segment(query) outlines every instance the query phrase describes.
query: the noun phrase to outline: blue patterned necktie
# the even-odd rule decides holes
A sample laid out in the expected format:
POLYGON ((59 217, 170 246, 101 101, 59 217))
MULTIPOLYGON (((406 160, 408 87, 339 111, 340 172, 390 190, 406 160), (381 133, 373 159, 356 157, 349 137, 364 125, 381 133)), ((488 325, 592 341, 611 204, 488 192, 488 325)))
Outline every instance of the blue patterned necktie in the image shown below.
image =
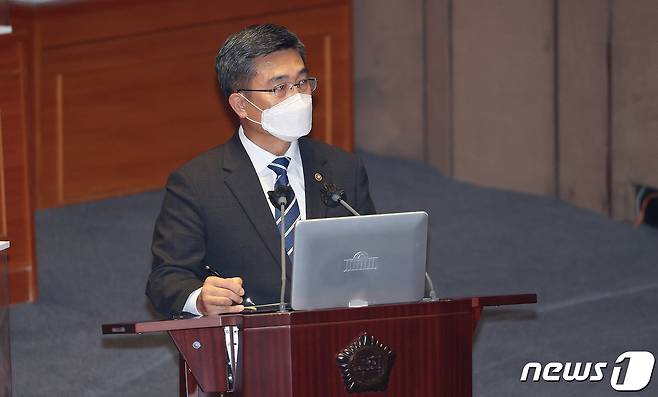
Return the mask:
MULTIPOLYGON (((292 202, 287 208, 284 215, 285 221, 285 242, 287 254, 292 258, 294 238, 294 227, 301 216, 296 196, 294 197, 292 202)), ((290 163, 290 158, 286 157, 279 157, 272 161, 272 162, 268 167, 276 173, 276 180, 274 185, 274 189, 280 186, 290 186, 287 174, 287 169, 290 163)), ((275 213, 276 223, 281 233, 280 214, 280 209, 275 207, 275 213)))

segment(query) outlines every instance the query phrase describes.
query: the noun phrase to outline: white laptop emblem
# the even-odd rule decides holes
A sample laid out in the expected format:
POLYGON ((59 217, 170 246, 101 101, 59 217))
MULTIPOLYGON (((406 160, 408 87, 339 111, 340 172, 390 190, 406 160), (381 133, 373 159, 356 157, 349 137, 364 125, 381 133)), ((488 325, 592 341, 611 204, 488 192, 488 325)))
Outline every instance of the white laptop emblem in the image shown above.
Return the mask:
POLYGON ((362 271, 373 270, 377 270, 377 261, 380 257, 370 257, 367 252, 363 251, 359 251, 350 259, 344 259, 344 268, 343 272, 362 271))

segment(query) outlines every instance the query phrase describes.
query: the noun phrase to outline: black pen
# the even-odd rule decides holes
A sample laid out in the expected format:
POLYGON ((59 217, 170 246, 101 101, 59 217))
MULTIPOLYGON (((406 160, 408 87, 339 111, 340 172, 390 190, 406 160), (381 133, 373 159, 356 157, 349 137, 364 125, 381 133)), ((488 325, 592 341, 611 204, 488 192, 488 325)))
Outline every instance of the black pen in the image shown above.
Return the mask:
MULTIPOLYGON (((245 309, 250 310, 256 310, 255 303, 248 297, 246 297, 243 302, 251 306, 245 306, 245 309)), ((210 276, 220 277, 221 279, 221 275, 214 269, 210 266, 205 264, 205 268, 210 276)))
POLYGON ((208 265, 206 265, 205 268, 210 276, 221 277, 221 276, 218 272, 208 265))

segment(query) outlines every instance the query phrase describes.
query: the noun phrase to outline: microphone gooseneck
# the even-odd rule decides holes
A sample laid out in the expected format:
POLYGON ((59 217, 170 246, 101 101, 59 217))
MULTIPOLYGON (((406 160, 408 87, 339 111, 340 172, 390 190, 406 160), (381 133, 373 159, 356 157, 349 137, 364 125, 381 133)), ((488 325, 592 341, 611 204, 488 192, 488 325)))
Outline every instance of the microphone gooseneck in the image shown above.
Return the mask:
POLYGON ((284 204, 284 211, 292 202, 294 197, 294 193, 293 189, 289 186, 277 186, 275 190, 266 192, 270 201, 275 208, 279 208, 284 204))
POLYGON ((431 300, 436 300, 437 298, 437 294, 436 294, 432 280, 428 272, 426 270, 425 275, 426 282, 429 288, 429 296, 431 300))
POLYGON ((289 186, 279 186, 273 191, 268 191, 267 193, 270 201, 274 207, 280 210, 280 232, 281 272, 281 282, 280 293, 279 312, 286 312, 285 301, 286 273, 285 269, 286 259, 285 233, 286 229, 285 220, 285 210, 292 202, 294 198, 294 194, 293 189, 289 186))
POLYGON ((339 189, 337 185, 328 183, 326 183, 321 186, 321 197, 323 202, 326 206, 334 208, 340 205, 339 200, 344 198, 345 194, 344 190, 339 189))
POLYGON ((328 206, 333 208, 341 205, 345 208, 352 214, 355 216, 359 216, 361 215, 344 200, 346 195, 344 190, 339 188, 336 184, 326 183, 321 186, 321 195, 323 203, 328 206))

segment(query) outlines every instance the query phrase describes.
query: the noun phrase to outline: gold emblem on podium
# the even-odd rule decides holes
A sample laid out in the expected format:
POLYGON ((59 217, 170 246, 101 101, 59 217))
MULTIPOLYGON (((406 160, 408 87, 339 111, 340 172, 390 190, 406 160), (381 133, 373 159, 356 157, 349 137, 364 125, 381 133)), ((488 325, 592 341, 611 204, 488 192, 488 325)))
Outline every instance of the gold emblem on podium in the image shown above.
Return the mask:
POLYGON ((338 367, 341 372, 346 390, 351 393, 357 393, 375 391, 385 391, 387 387, 390 373, 394 363, 395 354, 390 348, 379 341, 371 335, 364 333, 358 337, 347 347, 336 355, 336 360, 338 367))

